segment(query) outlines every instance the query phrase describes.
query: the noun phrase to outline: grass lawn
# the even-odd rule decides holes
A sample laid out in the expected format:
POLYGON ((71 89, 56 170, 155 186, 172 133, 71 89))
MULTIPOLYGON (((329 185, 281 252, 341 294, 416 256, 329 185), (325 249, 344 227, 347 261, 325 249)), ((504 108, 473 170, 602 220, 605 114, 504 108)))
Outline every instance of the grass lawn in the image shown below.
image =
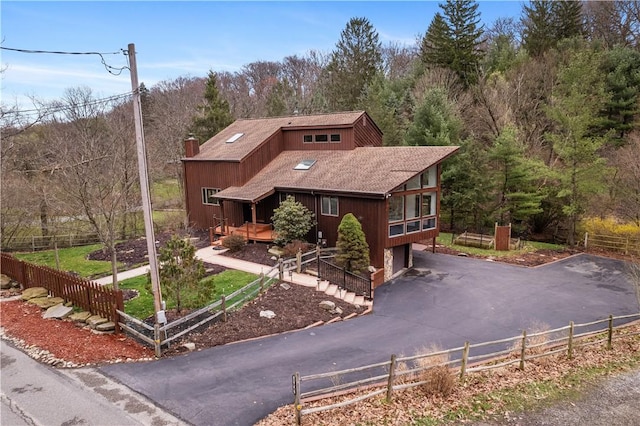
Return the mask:
MULTIPOLYGON (((258 278, 256 275, 242 271, 230 270, 226 270, 219 274, 204 278, 200 284, 213 287, 210 300, 199 304, 201 306, 190 306, 191 308, 202 307, 219 300, 222 295, 228 295, 250 283, 258 278)), ((121 289, 134 289, 139 292, 139 296, 126 302, 125 303, 125 312, 128 314, 140 319, 146 318, 154 314, 154 300, 150 287, 147 283, 147 275, 121 281, 119 284, 121 289)), ((187 293, 182 296, 184 308, 196 299, 195 295, 187 293)), ((171 309, 175 307, 174 301, 168 301, 167 308, 171 309)))
MULTIPOLYGON (((102 249, 102 244, 94 244, 92 245, 60 249, 58 251, 61 270, 75 272, 86 278, 104 275, 111 273, 111 263, 107 261, 103 261, 87 260, 87 257, 91 252, 102 249)), ((45 250, 47 251, 14 253, 16 258, 39 265, 47 266, 56 269, 55 250, 45 250)))
POLYGON ((474 247, 470 247, 458 245, 452 243, 452 233, 443 233, 441 232, 437 239, 437 243, 458 251, 475 255, 501 257, 516 256, 526 252, 530 252, 541 249, 562 250, 565 246, 554 244, 529 241, 525 241, 523 248, 518 250, 502 251, 498 251, 490 249, 483 249, 474 247))

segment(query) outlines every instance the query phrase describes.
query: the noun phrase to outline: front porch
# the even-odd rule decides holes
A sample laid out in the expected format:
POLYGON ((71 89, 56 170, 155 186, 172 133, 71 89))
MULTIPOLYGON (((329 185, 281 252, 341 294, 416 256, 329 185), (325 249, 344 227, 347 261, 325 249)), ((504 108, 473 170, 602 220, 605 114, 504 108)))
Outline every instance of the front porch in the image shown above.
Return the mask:
POLYGON ((210 228, 210 240, 212 246, 220 246, 225 237, 232 235, 240 235, 244 237, 246 241, 263 242, 272 243, 275 239, 276 235, 271 224, 253 223, 246 222, 246 223, 239 227, 235 227, 226 225, 220 225, 210 228))

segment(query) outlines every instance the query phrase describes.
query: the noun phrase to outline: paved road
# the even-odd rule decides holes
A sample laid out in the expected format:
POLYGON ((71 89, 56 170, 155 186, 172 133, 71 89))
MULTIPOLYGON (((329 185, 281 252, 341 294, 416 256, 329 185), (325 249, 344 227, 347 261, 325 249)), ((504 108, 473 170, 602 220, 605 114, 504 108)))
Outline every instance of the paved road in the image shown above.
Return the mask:
POLYGON ((528 269, 510 265, 415 251, 415 269, 405 276, 390 282, 376 290, 374 311, 371 315, 318 328, 213 348, 151 363, 125 364, 103 367, 101 371, 143 394, 180 417, 196 425, 250 425, 281 405, 292 402, 291 375, 296 371, 306 374, 342 369, 388 360, 391 353, 410 355, 434 342, 444 349, 460 346, 466 341, 479 342, 519 335, 522 329, 543 322, 552 328, 563 326, 572 320, 579 323, 603 318, 610 314, 621 315, 638 312, 638 305, 621 261, 581 254, 540 268, 528 269))
POLYGON ((185 424, 171 415, 164 412, 147 399, 118 383, 112 381, 90 368, 67 370, 52 369, 34 360, 21 351, 14 348, 2 340, 0 344, 1 360, 0 424, 4 426, 67 425, 153 425, 157 426, 170 425, 180 425, 185 424))

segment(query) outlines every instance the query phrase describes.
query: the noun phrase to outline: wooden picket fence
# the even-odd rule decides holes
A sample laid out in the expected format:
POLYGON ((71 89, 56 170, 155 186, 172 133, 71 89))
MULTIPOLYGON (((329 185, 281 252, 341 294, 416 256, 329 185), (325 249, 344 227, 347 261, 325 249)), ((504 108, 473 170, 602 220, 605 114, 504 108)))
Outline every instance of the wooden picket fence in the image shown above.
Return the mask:
MULTIPOLYGON (((39 287, 45 287, 51 295, 61 298, 77 307, 103 317, 118 324, 118 317, 117 310, 124 311, 123 295, 121 290, 116 291, 112 289, 71 274, 51 268, 34 264, 20 260, 7 253, 0 253, 2 274, 4 274, 21 284, 22 288, 39 287)), ((116 326, 116 332, 120 331, 116 326)))
POLYGON ((298 426, 302 423, 302 416, 347 406, 386 393, 386 400, 390 402, 395 391, 426 385, 425 372, 437 367, 456 368, 461 379, 470 373, 499 368, 517 364, 519 369, 524 370, 527 362, 535 359, 563 353, 569 358, 577 356, 576 349, 583 346, 603 344, 610 350, 616 338, 640 335, 640 332, 630 333, 619 333, 633 319, 640 319, 640 313, 630 315, 618 316, 581 324, 571 323, 567 326, 551 330, 528 334, 524 330, 521 336, 474 344, 467 342, 463 346, 451 349, 405 357, 391 356, 389 361, 342 370, 302 376, 297 371, 292 378, 295 414, 298 426), (308 402, 321 400, 326 397, 354 393, 359 391, 365 392, 350 399, 327 405, 316 405, 306 408, 308 402), (614 321, 626 321, 623 325, 614 326, 614 321), (493 346, 499 350, 486 351, 493 346), (303 391, 302 385, 309 389, 303 391), (598 327, 602 323, 607 325, 598 327))

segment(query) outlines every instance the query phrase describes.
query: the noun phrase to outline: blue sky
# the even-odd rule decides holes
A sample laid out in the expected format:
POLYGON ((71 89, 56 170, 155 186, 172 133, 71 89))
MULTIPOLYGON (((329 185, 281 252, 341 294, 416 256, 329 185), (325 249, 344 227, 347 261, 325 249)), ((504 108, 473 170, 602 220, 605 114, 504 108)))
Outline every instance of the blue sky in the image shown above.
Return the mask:
MULTIPOLYGON (((440 10, 437 1, 412 1, 404 2, 360 1, 352 2, 330 1, 228 2, 214 1, 174 2, 164 1, 56 2, 50 1, 32 2, 3 0, 0 4, 2 46, 22 49, 85 52, 118 52, 130 43, 136 44, 139 80, 150 87, 162 80, 173 79, 179 76, 205 76, 209 69, 216 71, 238 71, 243 65, 260 60, 278 61, 289 55, 302 55, 311 50, 332 51, 349 19, 355 16, 368 18, 378 32, 382 43, 393 42, 413 45, 417 36, 425 32, 434 14, 440 10)), ((65 89, 85 85, 91 87, 96 95, 102 97, 129 92, 130 77, 127 69, 119 76, 110 75, 102 65, 98 56, 79 56, 19 53, 2 50, 2 103, 7 104, 19 103, 22 109, 31 106, 28 95, 47 101, 61 98, 65 89)), ((522 1, 480 1, 479 9, 483 23, 490 25, 497 17, 520 16, 522 1)), ((103 56, 109 65, 119 68, 127 64, 123 54, 103 56)))

